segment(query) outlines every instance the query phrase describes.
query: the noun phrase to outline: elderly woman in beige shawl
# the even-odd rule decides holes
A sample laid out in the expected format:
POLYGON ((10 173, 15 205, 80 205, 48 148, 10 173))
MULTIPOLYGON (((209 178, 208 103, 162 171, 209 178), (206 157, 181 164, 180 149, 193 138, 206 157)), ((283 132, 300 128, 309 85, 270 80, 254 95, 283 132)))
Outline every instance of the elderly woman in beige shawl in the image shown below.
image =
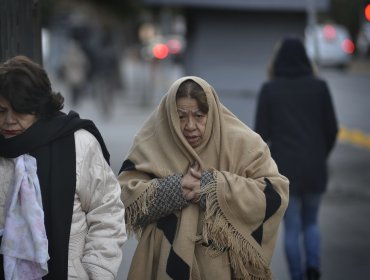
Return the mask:
POLYGON ((122 187, 122 199, 126 208, 126 216, 127 228, 138 236, 139 242, 133 258, 128 278, 133 280, 202 279, 271 279, 270 264, 279 226, 288 202, 288 180, 280 174, 267 146, 260 137, 244 124, 225 107, 221 104, 213 87, 201 78, 190 76, 175 81, 155 111, 151 115, 137 135, 120 171, 119 180, 122 187))

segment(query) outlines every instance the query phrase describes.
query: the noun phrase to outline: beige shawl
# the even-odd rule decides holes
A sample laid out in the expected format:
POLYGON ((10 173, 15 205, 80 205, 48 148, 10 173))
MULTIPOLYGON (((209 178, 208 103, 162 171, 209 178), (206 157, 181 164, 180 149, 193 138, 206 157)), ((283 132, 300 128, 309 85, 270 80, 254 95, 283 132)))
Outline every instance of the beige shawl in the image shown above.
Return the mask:
POLYGON ((126 208, 126 221, 128 230, 136 232, 140 240, 130 267, 129 279, 139 280, 144 279, 205 279, 209 271, 223 273, 224 268, 214 265, 213 259, 221 254, 226 255, 226 264, 231 271, 229 279, 271 279, 270 264, 279 226, 288 202, 288 180, 278 172, 277 166, 271 157, 268 146, 261 140, 260 136, 252 131, 225 107, 221 104, 215 91, 205 80, 192 76, 181 78, 174 83, 137 135, 126 159, 130 160, 134 166, 121 172, 119 178, 122 189, 122 199, 126 208), (195 203, 173 214, 164 222, 153 223, 143 228, 137 225, 136 220, 142 213, 146 213, 155 193, 156 178, 162 178, 177 173, 184 174, 194 160, 199 162, 203 170, 213 170, 215 183, 206 187, 204 193, 207 197, 206 210, 202 211, 195 203), (209 109, 204 138, 200 146, 193 150, 181 133, 176 104, 176 93, 180 84, 187 79, 192 79, 200 85, 206 93, 209 109), (207 243, 211 244, 200 264, 196 259, 197 246, 207 243))

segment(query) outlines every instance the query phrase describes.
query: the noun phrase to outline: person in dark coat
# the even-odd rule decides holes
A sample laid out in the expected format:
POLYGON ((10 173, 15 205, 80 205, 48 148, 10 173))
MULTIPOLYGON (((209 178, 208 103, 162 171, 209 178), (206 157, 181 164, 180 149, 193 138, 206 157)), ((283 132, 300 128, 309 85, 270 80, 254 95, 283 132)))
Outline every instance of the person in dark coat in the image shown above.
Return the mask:
POLYGON ((336 116, 330 92, 327 83, 316 76, 313 65, 309 59, 302 41, 297 37, 286 37, 276 47, 269 69, 270 79, 263 84, 258 97, 255 129, 270 146, 272 155, 277 163, 280 172, 290 180, 290 201, 284 217, 284 245, 290 273, 292 280, 302 280, 306 274, 307 279, 320 279, 320 235, 318 223, 318 214, 322 195, 326 189, 328 177, 327 170, 327 159, 335 143, 338 129, 336 116), (300 243, 301 233, 303 238, 303 247, 300 243), (303 252, 299 249, 304 248, 303 252))

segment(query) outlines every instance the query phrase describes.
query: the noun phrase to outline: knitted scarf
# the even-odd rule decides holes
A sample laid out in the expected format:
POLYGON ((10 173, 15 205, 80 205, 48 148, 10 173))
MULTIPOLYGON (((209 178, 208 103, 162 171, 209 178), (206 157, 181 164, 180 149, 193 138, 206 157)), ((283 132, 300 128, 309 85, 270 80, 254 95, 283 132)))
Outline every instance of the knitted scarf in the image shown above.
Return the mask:
MULTIPOLYGON (((79 115, 72 111, 67 115, 61 112, 56 116, 52 118, 38 121, 20 135, 6 139, 0 135, 0 156, 7 158, 14 158, 24 154, 29 154, 37 159, 37 173, 40 183, 45 219, 45 225, 49 246, 49 250, 50 260, 48 261, 49 273, 42 279, 63 280, 67 279, 68 269, 68 257, 69 239, 72 217, 74 197, 76 186, 76 156, 75 149, 74 132, 80 129, 85 129, 94 135, 100 143, 105 158, 109 163, 109 154, 102 138, 98 130, 92 121, 80 119, 79 115)), ((2 261, 0 261, 0 268, 2 271, 2 261)), ((4 276, 0 272, 0 279, 4 276)))
POLYGON ((207 82, 197 77, 182 77, 174 83, 136 136, 126 159, 133 164, 120 173, 119 180, 122 187, 122 197, 126 210, 126 221, 128 230, 137 234, 139 241, 131 266, 128 279, 142 280, 151 279, 201 279, 201 274, 211 270, 221 273, 222 267, 212 266, 212 256, 227 252, 227 262, 231 268, 230 279, 271 279, 270 265, 279 225, 288 203, 288 180, 278 172, 277 166, 271 157, 268 147, 261 138, 244 124, 225 107, 221 104, 215 91, 207 82), (196 203, 142 228, 135 223, 139 213, 146 212, 155 194, 154 182, 153 178, 162 178, 175 173, 185 174, 189 166, 195 160, 199 162, 203 170, 212 170, 216 181, 205 188, 203 195, 207 196, 206 209, 203 213, 196 203), (209 108, 206 127, 202 142, 198 148, 192 148, 181 132, 176 103, 176 93, 180 84, 187 79, 191 79, 198 83, 205 91, 209 108), (195 257, 196 246, 200 244, 209 244, 209 265, 200 272, 195 257))

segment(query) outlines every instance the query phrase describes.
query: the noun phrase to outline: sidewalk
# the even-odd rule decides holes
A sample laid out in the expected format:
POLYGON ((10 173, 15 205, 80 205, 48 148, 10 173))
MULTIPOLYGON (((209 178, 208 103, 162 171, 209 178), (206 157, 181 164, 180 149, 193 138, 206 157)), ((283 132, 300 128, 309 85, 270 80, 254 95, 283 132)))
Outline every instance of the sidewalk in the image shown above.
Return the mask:
POLYGON ((347 69, 349 72, 359 74, 370 75, 370 58, 354 58, 354 59, 347 69))

